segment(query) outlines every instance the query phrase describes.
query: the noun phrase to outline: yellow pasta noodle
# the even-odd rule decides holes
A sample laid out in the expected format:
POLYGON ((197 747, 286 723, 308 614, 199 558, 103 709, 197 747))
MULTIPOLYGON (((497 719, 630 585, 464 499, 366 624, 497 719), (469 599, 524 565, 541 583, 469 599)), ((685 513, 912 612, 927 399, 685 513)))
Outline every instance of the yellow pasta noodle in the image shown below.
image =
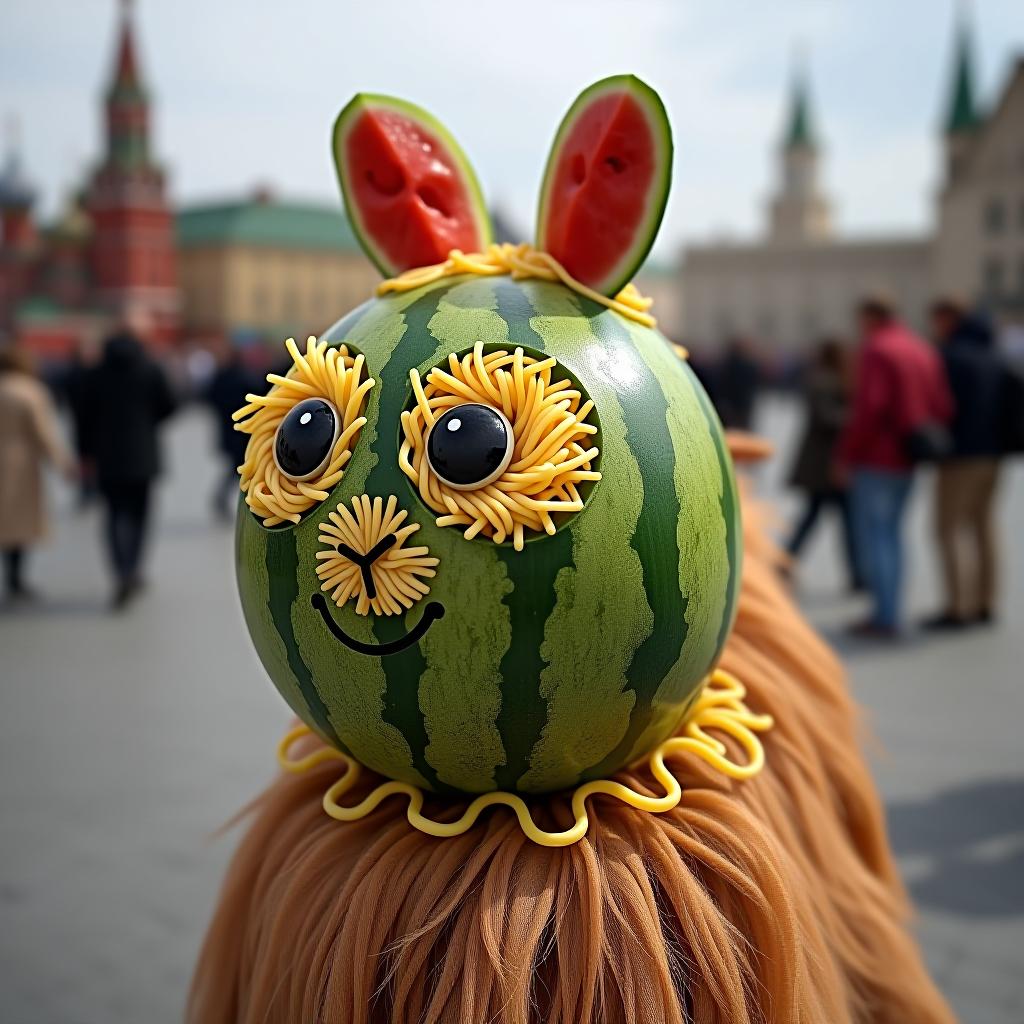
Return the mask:
POLYGON ((527 530, 553 534, 557 527, 555 515, 582 511, 583 503, 579 485, 601 479, 593 467, 600 450, 590 443, 598 428, 586 421, 594 406, 569 379, 553 380, 554 358, 537 359, 520 349, 485 352, 481 341, 469 353, 449 356, 447 368, 434 367, 422 382, 415 368, 410 373, 415 405, 402 414, 403 439, 399 454, 399 466, 415 484, 423 501, 438 514, 437 525, 464 527, 467 540, 482 534, 498 543, 511 539, 516 550, 522 550, 527 530), (426 456, 426 439, 437 417, 449 409, 467 403, 479 403, 499 409, 513 426, 514 444, 511 462, 497 479, 475 490, 454 489, 437 478, 426 456))
POLYGON ((375 385, 372 378, 362 379, 365 367, 363 355, 351 356, 346 346, 332 347, 309 336, 304 355, 291 337, 284 343, 294 362, 286 376, 267 374, 267 381, 273 386, 266 395, 247 395, 247 404, 233 414, 235 428, 250 435, 243 464, 239 468, 241 488, 248 506, 268 527, 287 522, 298 523, 305 512, 328 497, 329 491, 339 482, 366 419, 362 414, 369 390, 375 385), (298 402, 317 397, 331 401, 341 418, 339 434, 327 463, 315 478, 295 481, 281 472, 274 458, 275 436, 281 421, 298 402))
POLYGON ((469 273, 481 276, 495 276, 510 275, 514 280, 532 278, 561 282, 579 294, 647 327, 655 327, 657 322, 649 311, 654 301, 641 295, 633 284, 629 284, 611 299, 574 279, 554 257, 525 243, 518 244, 490 244, 486 252, 466 254, 454 248, 443 263, 412 269, 381 283, 376 291, 380 295, 411 290, 449 276, 469 273))
POLYGON ((366 494, 351 499, 352 511, 342 504, 328 514, 328 522, 321 523, 319 540, 326 548, 317 552, 317 571, 322 591, 330 591, 332 598, 339 607, 355 596, 357 613, 363 615, 372 610, 378 616, 400 614, 429 592, 429 585, 422 580, 434 577, 438 558, 430 557, 427 546, 405 547, 405 542, 421 527, 417 523, 401 526, 407 516, 406 510, 397 510, 397 498, 393 495, 389 496, 385 507, 379 495, 372 500, 366 494), (362 565, 362 558, 382 546, 385 552, 362 565))

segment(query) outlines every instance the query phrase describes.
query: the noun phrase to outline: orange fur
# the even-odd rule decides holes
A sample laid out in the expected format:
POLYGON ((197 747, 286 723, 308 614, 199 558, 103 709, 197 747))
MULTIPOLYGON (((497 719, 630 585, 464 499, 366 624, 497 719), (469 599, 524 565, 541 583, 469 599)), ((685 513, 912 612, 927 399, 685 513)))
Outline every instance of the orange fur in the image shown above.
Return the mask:
MULTIPOLYGON (((761 512, 750 500, 744 502, 746 555, 737 623, 721 665, 746 683, 750 708, 774 715, 776 727, 764 737, 768 766, 754 780, 734 783, 693 759, 678 757, 671 762, 685 788, 679 808, 656 817, 598 797, 590 802, 589 836, 569 849, 544 849, 526 840, 509 812, 495 810, 465 836, 442 841, 417 833, 405 822, 403 801, 389 801, 363 821, 342 825, 324 815, 319 801, 340 770, 329 762, 305 774, 282 776, 251 808, 251 825, 233 861, 193 979, 188 1018, 191 1024, 357 1022, 684 1024, 864 1024, 943 1024, 954 1019, 926 973, 907 925, 908 907, 888 846, 880 802, 860 752, 858 720, 836 658, 806 623, 777 579, 777 553, 760 526, 761 512)), ((567 800, 555 796, 545 807, 553 823, 568 824, 567 800)), ((764 454, 746 438, 731 439, 738 460, 764 454)), ((652 780, 641 770, 620 773, 632 786, 653 791, 652 780)), ((360 793, 377 782, 368 772, 360 793)))

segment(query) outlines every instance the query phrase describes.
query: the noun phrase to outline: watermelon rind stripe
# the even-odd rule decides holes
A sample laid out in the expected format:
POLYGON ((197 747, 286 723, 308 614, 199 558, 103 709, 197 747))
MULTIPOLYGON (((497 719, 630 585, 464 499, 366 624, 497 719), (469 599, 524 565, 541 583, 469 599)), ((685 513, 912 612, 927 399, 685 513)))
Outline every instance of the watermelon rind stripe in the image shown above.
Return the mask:
MULTIPOLYGON (((267 538, 265 533, 240 496, 236 525, 236 553, 237 581, 244 617, 257 653, 292 711, 307 722, 313 717, 289 661, 289 654, 272 615, 269 601, 270 581, 267 564, 267 538)), ((328 732, 322 738, 330 739, 328 732)))
MULTIPOLYGON (((402 731, 386 719, 387 683, 382 659, 368 658, 327 637, 323 621, 307 600, 297 600, 292 609, 292 620, 306 657, 321 687, 321 693, 344 749, 367 767, 425 788, 429 782, 414 764, 413 753, 402 731)), ((365 306, 329 329, 324 338, 332 343, 347 343, 364 354, 371 377, 380 360, 408 334, 404 310, 437 290, 429 289, 365 306)), ((379 459, 371 448, 376 437, 377 407, 382 393, 378 382, 370 391, 366 412, 368 419, 340 484, 316 511, 318 523, 337 505, 341 494, 363 493, 366 477, 379 459)), ((305 593, 315 592, 319 585, 315 573, 318 531, 311 526, 296 532, 300 560, 299 573, 304 575, 305 593)), ((344 609, 329 608, 330 612, 352 638, 364 643, 376 643, 372 616, 357 616, 348 604, 344 609)))
POLYGON ((659 685, 679 659, 687 635, 686 614, 688 596, 681 592, 679 574, 680 552, 676 531, 680 515, 680 499, 672 481, 676 455, 668 421, 669 405, 657 375, 644 358, 637 358, 625 323, 619 317, 599 315, 592 321, 595 335, 610 354, 619 353, 622 359, 634 358, 634 368, 647 377, 638 387, 646 397, 644 402, 626 402, 622 406, 630 452, 648 451, 647 458, 636 459, 642 481, 643 503, 631 544, 644 568, 644 589, 655 620, 650 635, 636 647, 627 674, 628 685, 635 695, 635 704, 628 728, 617 746, 599 763, 588 768, 584 778, 601 777, 618 766, 651 720, 651 704, 659 685))
MULTIPOLYGON (((568 521, 573 543, 571 563, 559 572, 556 581, 557 602, 545 624, 541 654, 547 664, 540 678, 540 695, 547 709, 547 721, 529 759, 529 769, 517 781, 517 789, 536 792, 560 788, 577 781, 582 771, 614 749, 627 729, 635 700, 626 675, 634 647, 652 632, 653 616, 643 587, 643 565, 630 543, 642 507, 642 482, 635 458, 626 444, 626 430, 618 390, 609 383, 617 378, 611 362, 594 382, 605 381, 591 395, 600 410, 602 464, 616 468, 596 485, 584 510, 568 521)), ((610 360, 612 355, 595 342, 591 321, 581 314, 581 305, 592 313, 599 308, 554 285, 528 283, 524 289, 538 315, 531 319, 532 328, 545 339, 548 352, 557 352, 567 367, 580 375, 591 362, 610 360)), ((537 541, 538 554, 552 541, 537 541)))
MULTIPOLYGON (((502 701, 496 725, 503 740, 507 761, 495 775, 498 789, 513 789, 530 768, 529 757, 540 737, 548 718, 547 705, 540 691, 542 675, 546 662, 542 655, 545 626, 557 602, 556 580, 562 569, 572 564, 572 536, 566 529, 539 543, 530 543, 528 555, 507 546, 499 548, 499 556, 505 564, 513 588, 504 598, 517 642, 509 647, 500 665, 502 701)), ((509 325, 509 344, 546 352, 545 340, 534 330, 529 318, 536 312, 521 289, 503 281, 497 285, 497 311, 509 325)))
MULTIPOLYGON (((404 498, 408 491, 407 483, 396 466, 383 453, 394 451, 394 434, 387 436, 381 432, 397 432, 408 386, 408 367, 416 365, 429 356, 435 344, 427 327, 443 296, 443 291, 434 291, 424 295, 405 310, 406 332, 393 350, 387 363, 377 371, 378 410, 376 420, 378 426, 377 437, 372 447, 378 458, 362 486, 362 493, 386 499, 391 493, 404 498)), ((437 771, 427 760, 425 751, 429 738, 418 696, 419 682, 427 664, 417 644, 382 659, 387 685, 384 700, 383 720, 393 725, 406 737, 412 752, 414 766, 428 781, 433 789, 438 787, 437 771)), ((373 629, 377 642, 386 643, 403 635, 408 629, 404 616, 375 616, 373 629)), ((416 607, 412 613, 417 620, 422 613, 422 607, 416 607)))
MULTIPOLYGON (((732 462, 720 420, 703 388, 696 386, 695 391, 713 437, 723 479, 721 502, 722 515, 725 523, 729 566, 729 578, 727 586, 725 610, 722 619, 717 646, 721 650, 735 621, 742 568, 743 550, 740 542, 742 535, 742 508, 738 499, 732 462)), ((708 671, 714 666, 709 664, 708 671)))
MULTIPOLYGON (((457 528, 435 530, 430 546, 431 554, 440 559, 437 576, 431 581, 431 599, 439 601, 446 609, 445 619, 425 634, 419 644, 428 664, 419 681, 419 700, 430 739, 425 754, 442 784, 479 793, 496 787, 496 774, 507 759, 496 719, 502 706, 501 662, 512 641, 511 619, 503 601, 512 586, 496 546, 484 537, 468 542, 457 528), (453 672, 452 651, 466 653, 453 672)), ((434 366, 445 364, 449 355, 470 349, 480 337, 500 345, 508 342, 508 325, 497 312, 493 280, 468 277, 447 289, 427 327, 435 345, 417 366, 422 377, 434 366)), ((415 514, 429 520, 437 514, 420 503, 409 480, 403 482, 415 514)), ((411 390, 406 387, 406 400, 411 402, 411 390)))
POLYGON ((677 724, 683 711, 699 690, 699 684, 717 660, 727 629, 725 625, 728 582, 734 570, 721 498, 732 486, 732 477, 717 445, 719 430, 707 418, 701 402, 702 389, 688 366, 678 360, 664 340, 629 324, 627 328, 649 367, 663 381, 676 374, 682 386, 670 389, 669 418, 676 453, 674 478, 681 505, 678 526, 680 591, 687 596, 686 615, 687 631, 678 662, 666 675, 650 701, 650 725, 639 736, 625 762, 640 758, 677 724))
POLYGON ((298 563, 295 532, 290 530, 269 534, 266 546, 266 563, 269 581, 268 606, 277 632, 285 647, 288 663, 319 733, 336 745, 341 742, 331 722, 329 712, 315 684, 310 669, 299 650, 291 618, 292 608, 299 594, 298 563))

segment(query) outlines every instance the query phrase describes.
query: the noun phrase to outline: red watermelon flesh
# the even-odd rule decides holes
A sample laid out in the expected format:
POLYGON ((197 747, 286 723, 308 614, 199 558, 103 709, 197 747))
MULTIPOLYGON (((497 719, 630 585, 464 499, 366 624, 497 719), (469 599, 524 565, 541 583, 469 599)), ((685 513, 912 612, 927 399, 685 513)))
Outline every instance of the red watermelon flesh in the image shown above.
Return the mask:
POLYGON ((665 207, 671 158, 671 140, 663 107, 653 91, 631 76, 623 76, 626 86, 607 88, 608 83, 599 83, 580 97, 561 127, 546 171, 538 229, 538 244, 558 260, 578 280, 604 294, 612 295, 627 283, 648 253, 665 207))
POLYGON ((341 140, 344 151, 337 155, 346 164, 343 185, 352 223, 369 255, 385 274, 392 275, 411 268, 443 262, 454 247, 467 252, 481 251, 489 243, 489 229, 473 181, 467 181, 463 155, 456 156, 437 132, 400 110, 371 105, 358 111, 341 140))

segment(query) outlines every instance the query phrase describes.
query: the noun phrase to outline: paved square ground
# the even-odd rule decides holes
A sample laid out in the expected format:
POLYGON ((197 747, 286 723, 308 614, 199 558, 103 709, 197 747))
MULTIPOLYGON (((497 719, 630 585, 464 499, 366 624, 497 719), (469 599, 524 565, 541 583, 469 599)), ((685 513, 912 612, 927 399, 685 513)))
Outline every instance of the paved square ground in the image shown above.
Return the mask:
MULTIPOLYGON (((288 716, 250 649, 233 589, 231 531, 211 521, 208 496, 217 469, 206 450, 213 431, 197 412, 177 420, 168 436, 170 475, 161 492, 158 530, 145 598, 124 616, 110 616, 94 513, 75 514, 64 491, 58 493, 54 541, 33 560, 32 576, 47 598, 39 607, 0 614, 0 1016, 6 1024, 160 1024, 180 1019, 191 967, 232 842, 213 833, 273 775, 273 749, 288 716)), ((998 628, 942 640, 913 639, 898 649, 844 643, 839 627, 862 610, 839 593, 832 525, 814 541, 800 579, 801 598, 817 624, 844 649, 856 691, 881 742, 874 758, 904 873, 919 905, 921 939, 942 986, 968 1024, 1021 1024, 1024 1017, 1024 745, 1021 740, 1024 601, 1024 542, 1012 531, 1024 522, 1024 476, 1018 468, 1003 484, 1007 612, 998 628)), ((924 501, 930 480, 920 480, 913 512, 915 613, 934 607, 936 582, 928 548, 924 501)), ((772 402, 765 411, 766 432, 787 444, 796 423, 792 407, 772 402)), ((764 492, 776 496, 786 465, 781 460, 761 472, 764 492)))

